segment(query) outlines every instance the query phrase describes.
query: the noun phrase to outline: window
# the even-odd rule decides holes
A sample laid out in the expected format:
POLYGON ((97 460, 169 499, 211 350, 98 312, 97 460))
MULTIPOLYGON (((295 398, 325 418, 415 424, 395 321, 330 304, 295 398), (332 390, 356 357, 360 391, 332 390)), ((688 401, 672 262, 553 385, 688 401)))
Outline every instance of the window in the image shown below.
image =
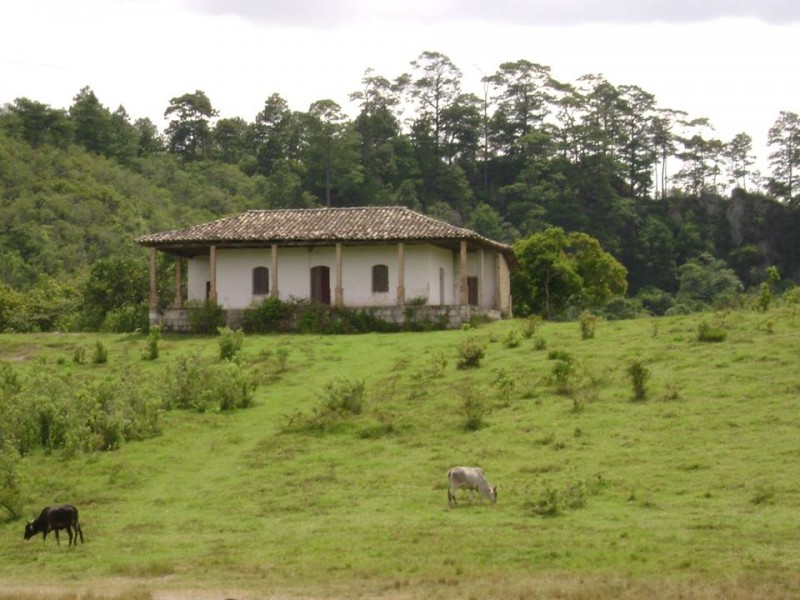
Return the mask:
POLYGON ((389 292, 389 284, 388 267, 385 265, 374 265, 372 268, 372 293, 389 292))
POLYGON ((267 295, 269 292, 269 273, 267 267, 257 267, 253 269, 252 276, 252 290, 253 295, 260 296, 267 295))

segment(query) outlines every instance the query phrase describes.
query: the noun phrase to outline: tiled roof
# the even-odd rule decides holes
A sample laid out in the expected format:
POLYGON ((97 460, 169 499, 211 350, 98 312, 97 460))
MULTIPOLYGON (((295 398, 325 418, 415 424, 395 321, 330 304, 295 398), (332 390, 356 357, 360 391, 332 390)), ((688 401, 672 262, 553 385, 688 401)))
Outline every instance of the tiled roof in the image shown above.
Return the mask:
POLYGON ((454 226, 403 207, 356 207, 348 208, 291 209, 281 210, 251 210, 234 216, 187 228, 150 234, 135 239, 140 245, 165 249, 193 245, 227 244, 238 245, 252 243, 292 243, 398 241, 451 241, 464 240, 510 253, 510 247, 481 236, 474 231, 454 226))

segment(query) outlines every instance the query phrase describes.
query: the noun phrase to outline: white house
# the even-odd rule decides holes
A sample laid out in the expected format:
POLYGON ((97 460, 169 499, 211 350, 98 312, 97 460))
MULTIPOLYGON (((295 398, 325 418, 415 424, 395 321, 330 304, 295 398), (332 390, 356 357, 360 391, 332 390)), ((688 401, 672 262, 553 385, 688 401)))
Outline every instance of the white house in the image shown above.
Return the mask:
POLYGON ((453 309, 465 316, 484 314, 498 318, 511 315, 510 270, 516 263, 511 247, 400 206, 271 210, 254 210, 185 229, 155 233, 137 238, 136 242, 151 249, 150 323, 160 322, 169 328, 184 304, 180 285, 183 258, 185 262, 188 301, 212 300, 233 315, 269 297, 285 300, 304 299, 343 307, 383 309, 400 314, 407 303, 453 309), (173 308, 159 315, 155 278, 156 251, 160 251, 176 256, 176 291, 173 308))

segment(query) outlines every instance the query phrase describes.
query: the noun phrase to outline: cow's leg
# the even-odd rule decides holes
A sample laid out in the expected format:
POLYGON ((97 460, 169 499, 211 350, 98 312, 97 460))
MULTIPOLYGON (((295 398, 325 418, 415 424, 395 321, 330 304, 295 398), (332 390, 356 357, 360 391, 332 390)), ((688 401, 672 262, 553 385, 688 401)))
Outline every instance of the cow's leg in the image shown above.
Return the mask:
POLYGON ((57 529, 55 529, 55 535, 57 542, 58 545, 60 545, 59 530, 57 529))
POLYGON ((473 501, 473 490, 471 487, 469 490, 469 498, 471 504, 473 501))
POLYGON ((448 503, 457 504, 456 496, 455 491, 451 488, 449 489, 448 490, 448 503))
POLYGON ((80 535, 80 539, 82 543, 85 543, 81 528, 78 522, 76 522, 75 527, 77 532, 76 537, 75 545, 77 545, 77 536, 80 535))
POLYGON ((69 537, 69 541, 68 546, 72 546, 73 544, 73 535, 72 528, 68 525, 66 528, 69 537))

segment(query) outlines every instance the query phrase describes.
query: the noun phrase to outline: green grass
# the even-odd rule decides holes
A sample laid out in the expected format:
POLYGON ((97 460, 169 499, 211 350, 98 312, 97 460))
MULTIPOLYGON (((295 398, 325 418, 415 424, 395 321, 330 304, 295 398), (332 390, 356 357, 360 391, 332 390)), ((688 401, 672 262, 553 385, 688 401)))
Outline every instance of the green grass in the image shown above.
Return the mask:
MULTIPOLYGON (((46 504, 71 501, 79 507, 87 544, 74 549, 22 538, 23 519, 0 524, 0 591, 0 598, 46 598, 54 590, 91 590, 95 597, 150 598, 159 590, 224 590, 238 598, 285 596, 420 598, 636 598, 797 597, 800 593, 800 498, 799 315, 788 306, 767 313, 744 312, 659 319, 597 323, 595 338, 582 340, 579 323, 543 324, 535 337, 546 339, 546 350, 536 350, 533 337, 512 348, 502 342, 523 321, 498 322, 469 331, 349 336, 266 336, 245 338, 241 360, 260 375, 255 407, 230 413, 167 412, 161 436, 127 444, 117 451, 67 458, 39 453, 23 458, 21 470, 26 512, 31 518, 46 504), (323 434, 297 426, 321 403, 325 384, 342 377, 366 382, 364 412, 329 423, 323 434), (446 470, 456 464, 479 464, 498 488, 497 504, 447 506, 446 470), (464 393, 476 394, 491 408, 478 431, 467 431, 461 407, 464 393), (552 380, 551 350, 569 353, 575 366, 569 392, 559 391, 552 380), (459 344, 473 335, 485 343, 486 355, 477 369, 456 369, 459 344), (627 368, 636 359, 649 368, 645 400, 636 402, 627 368), (728 333, 724 342, 712 344, 697 341, 698 324, 709 319, 728 333), (511 400, 506 402, 495 383, 500 372, 515 380, 511 400), (277 348, 289 349, 285 372, 278 369, 277 348), (448 364, 441 372, 434 366, 445 356, 448 364), (541 511, 547 500, 558 510, 541 511)), ((144 361, 145 336, 85 335, 0 335, 0 356, 21 372, 47 363, 81 378, 116 375, 132 367, 159 378, 179 355, 197 352, 213 358, 220 353, 216 338, 163 337, 159 359, 144 361), (75 345, 91 348, 101 339, 108 351, 108 364, 72 363, 75 345)))

